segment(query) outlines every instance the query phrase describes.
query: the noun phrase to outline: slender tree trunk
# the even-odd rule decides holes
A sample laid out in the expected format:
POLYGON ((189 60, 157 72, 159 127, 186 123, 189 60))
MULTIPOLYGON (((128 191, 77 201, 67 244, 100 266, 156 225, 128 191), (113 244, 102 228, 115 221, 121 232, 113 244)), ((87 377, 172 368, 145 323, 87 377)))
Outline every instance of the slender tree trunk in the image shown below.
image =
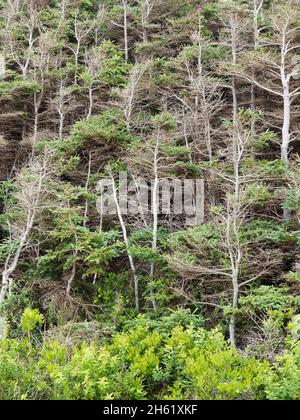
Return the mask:
MULTIPOLYGON (((48 162, 44 161, 44 165, 39 174, 38 182, 36 188, 36 192, 34 196, 33 202, 29 201, 30 208, 28 208, 27 213, 27 218, 26 225, 22 234, 20 238, 18 246, 13 258, 10 253, 6 259, 3 272, 2 273, 2 277, 0 295, 0 330, 5 331, 5 315, 2 313, 3 305, 6 299, 8 293, 11 292, 13 285, 13 275, 18 265, 20 257, 28 241, 33 228, 37 212, 41 194, 43 183, 46 176, 47 163, 48 162)), ((1 333, 0 338, 1 340, 1 333)))
POLYGON ((289 156, 290 134, 291 112, 291 102, 288 85, 284 86, 284 111, 283 116, 284 118, 282 132, 281 159, 286 163, 290 162, 289 161, 289 156))
POLYGON ((206 140, 206 142, 208 154, 210 164, 212 163, 213 157, 212 147, 211 130, 211 123, 209 119, 209 117, 208 116, 205 122, 206 140))
MULTIPOLYGON (((258 22, 260 12, 263 5, 264 0, 253 0, 253 20, 254 42, 254 50, 257 51, 260 45, 260 43, 259 20, 258 22)), ((252 83, 251 92, 251 110, 255 112, 256 106, 256 88, 254 83, 252 83)), ((255 135, 256 131, 255 122, 255 120, 253 120, 251 127, 252 134, 255 135)), ((256 72, 253 72, 253 76, 254 74, 256 72)))
MULTIPOLYGON (((289 89, 289 83, 284 84, 284 105, 283 118, 284 118, 282 130, 281 157, 282 161, 287 164, 289 163, 289 148, 291 136, 290 132, 291 118, 291 101, 289 89)), ((291 218, 291 210, 284 208, 283 213, 283 217, 285 221, 289 221, 291 218)))
MULTIPOLYGON (((153 224, 152 239, 152 249, 154 253, 157 251, 157 244, 158 222, 159 200, 159 184, 157 160, 158 160, 158 140, 157 142, 154 157, 154 179, 152 197, 153 224)), ((156 313, 157 311, 157 306, 153 288, 150 289, 152 304, 153 308, 156 313)), ((153 261, 150 268, 150 275, 153 282, 155 275, 155 263, 153 261)))
POLYGON ((37 93, 35 93, 34 96, 34 119, 33 138, 33 154, 34 152, 38 134, 38 126, 39 108, 39 101, 37 97, 37 93))
MULTIPOLYGON (((28 240, 30 234, 32 230, 35 218, 35 211, 31 212, 28 216, 26 229, 22 236, 16 252, 12 260, 8 256, 6 261, 4 270, 2 274, 2 278, 0 296, 0 310, 1 312, 9 290, 11 290, 13 285, 13 280, 12 276, 16 269, 19 261, 20 256, 28 240)), ((0 329, 4 334, 5 326, 5 315, 0 312, 0 329)), ((3 337, 0 330, 0 339, 4 338, 3 337)))
POLYGON ((75 279, 77 268, 77 262, 76 260, 78 253, 77 249, 74 253, 73 258, 73 262, 72 271, 70 277, 69 276, 66 292, 67 299, 71 297, 71 292, 73 283, 75 279))
MULTIPOLYGON (((88 193, 89 186, 90 182, 91 172, 92 158, 92 154, 90 151, 89 155, 88 172, 86 181, 85 188, 86 193, 88 193)), ((88 212, 89 208, 88 201, 86 198, 85 205, 85 209, 84 216, 83 225, 85 228, 88 220, 88 212)))
MULTIPOLYGON (((232 90, 233 110, 233 121, 234 125, 237 125, 238 117, 238 104, 237 91, 236 78, 235 75, 232 79, 232 90)), ((232 63, 235 67, 237 64, 237 54, 238 50, 237 43, 237 37, 234 27, 235 29, 234 23, 232 26, 231 35, 231 39, 232 59, 232 63)))
POLYGON ((119 203, 116 185, 112 174, 110 174, 110 175, 112 182, 114 200, 116 207, 119 220, 123 235, 124 242, 126 246, 127 254, 129 262, 133 276, 134 282, 135 300, 135 304, 136 312, 140 314, 139 292, 139 282, 134 261, 133 257, 130 251, 129 245, 129 241, 126 227, 121 210, 119 203))
POLYGON ((91 86, 89 89, 89 108, 87 118, 90 119, 92 115, 93 111, 94 100, 93 95, 93 89, 91 86))
POLYGON ((63 112, 59 112, 59 139, 61 140, 63 139, 64 127, 64 114, 63 112))
POLYGON ((126 0, 122 0, 123 4, 124 16, 123 20, 124 32, 124 43, 125 57, 125 61, 127 62, 129 61, 129 57, 128 38, 128 15, 127 6, 127 2, 126 0))
POLYGON ((77 85, 78 85, 78 72, 79 60, 80 46, 80 42, 78 41, 75 53, 75 69, 74 84, 77 85))
POLYGON ((234 268, 232 276, 233 293, 232 304, 233 313, 230 318, 229 327, 229 331, 230 341, 233 346, 236 347, 236 315, 235 311, 238 307, 239 292, 238 271, 236 268, 234 268))

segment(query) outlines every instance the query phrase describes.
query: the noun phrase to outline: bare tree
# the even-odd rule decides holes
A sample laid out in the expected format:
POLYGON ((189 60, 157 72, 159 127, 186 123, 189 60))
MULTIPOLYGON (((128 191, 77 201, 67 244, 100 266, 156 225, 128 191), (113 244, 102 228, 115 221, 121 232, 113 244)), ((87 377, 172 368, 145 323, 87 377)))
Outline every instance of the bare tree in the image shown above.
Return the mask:
POLYGON ((129 80, 127 85, 124 89, 116 91, 120 100, 115 104, 120 108, 121 108, 124 114, 127 129, 129 130, 131 129, 133 113, 138 102, 139 96, 139 89, 142 79, 150 64, 149 62, 144 64, 136 63, 131 71, 129 76, 129 80))
POLYGON ((74 35, 76 40, 75 45, 69 45, 69 48, 72 52, 74 56, 75 60, 75 69, 74 82, 76 86, 78 83, 78 76, 79 62, 82 46, 83 44, 91 34, 100 20, 103 15, 103 11, 101 7, 97 16, 93 21, 82 19, 79 9, 76 9, 74 13, 73 23, 74 35))
POLYGON ((87 117, 88 119, 92 116, 94 107, 94 93, 101 81, 100 78, 100 74, 102 66, 102 62, 105 57, 104 53, 100 47, 97 47, 91 50, 86 51, 85 58, 85 66, 84 83, 88 90, 88 94, 89 102, 87 117))
MULTIPOLYGON (((44 158, 33 160, 18 174, 16 184, 18 189, 15 195, 16 204, 14 207, 14 211, 18 210, 18 217, 7 221, 7 227, 10 235, 9 244, 9 250, 3 267, 0 295, 0 306, 1 310, 8 294, 12 294, 12 289, 14 284, 14 280, 13 276, 18 266, 22 252, 24 251, 29 242, 36 220, 44 199, 47 192, 46 183, 47 179, 50 175, 52 168, 49 153, 45 153, 44 158)), ((4 325, 5 319, 3 313, 0 319, 0 324, 4 325)))
MULTIPOLYGON (((252 17, 253 15, 253 28, 254 48, 255 52, 259 49, 260 45, 260 41, 262 29, 259 24, 259 19, 262 13, 262 11, 264 4, 264 0, 253 0, 252 17)), ((256 88, 255 84, 252 84, 251 93, 251 108, 254 112, 256 108, 256 88)), ((252 131, 254 135, 255 133, 255 121, 253 121, 252 131)))
POLYGON ((294 102, 300 95, 300 89, 297 85, 293 86, 293 77, 296 71, 298 76, 298 70, 296 69, 292 59, 293 54, 300 48, 297 38, 300 30, 300 27, 295 25, 299 13, 294 1, 291 0, 284 5, 280 5, 276 13, 271 15, 271 28, 272 36, 262 40, 259 51, 259 56, 257 53, 252 57, 245 57, 243 65, 243 71, 235 70, 235 76, 247 81, 272 95, 281 98, 283 106, 282 111, 283 123, 282 121, 281 158, 287 164, 289 160, 289 151, 290 145, 294 138, 291 130, 292 108, 294 102), (253 72, 254 68, 259 70, 254 76, 253 72))
POLYGON ((258 49, 260 45, 261 29, 259 25, 259 19, 264 3, 265 0, 252 0, 253 2, 253 7, 252 11, 253 19, 253 25, 254 43, 254 47, 256 51, 258 49))
POLYGON ((182 56, 178 63, 183 67, 187 80, 187 88, 189 95, 185 94, 184 96, 179 93, 172 93, 181 104, 183 109, 183 130, 186 146, 191 148, 191 152, 196 151, 202 156, 207 156, 211 163, 213 159, 213 151, 214 143, 218 136, 218 128, 214 127, 214 122, 224 103, 223 104, 220 82, 211 72, 206 70, 203 57, 205 49, 213 45, 212 41, 201 33, 203 29, 199 21, 199 31, 192 34, 193 45, 196 51, 196 65, 189 59, 189 55, 182 52, 182 56), (188 138, 194 139, 193 143, 189 144, 188 138))
POLYGON ((50 33, 47 32, 40 35, 38 44, 34 50, 31 60, 32 60, 32 75, 33 81, 40 87, 34 91, 33 98, 34 116, 33 131, 32 140, 33 154, 35 151, 35 146, 38 136, 39 124, 40 110, 42 102, 44 98, 46 84, 47 80, 46 80, 49 73, 51 61, 51 50, 55 45, 56 40, 55 40, 50 33))
POLYGON ((122 29, 123 31, 124 52, 125 57, 125 61, 128 62, 129 60, 129 43, 128 32, 131 25, 128 18, 129 16, 129 1, 127 0, 120 0, 122 9, 122 24, 118 21, 111 19, 109 20, 111 24, 122 29))
POLYGON ((0 77, 3 77, 5 75, 6 71, 6 61, 4 56, 0 54, 0 77))
POLYGON ((62 76, 57 84, 57 92, 55 96, 49 102, 49 111, 53 110, 58 116, 58 135, 59 139, 63 139, 65 130, 65 121, 67 114, 71 107, 70 103, 72 96, 70 89, 68 87, 68 77, 64 77, 62 76))
MULTIPOLYGON (((229 322, 229 334, 232 345, 236 346, 236 334, 237 312, 240 294, 245 288, 263 275, 269 272, 277 263, 269 250, 264 250, 256 240, 255 246, 242 238, 243 227, 251 220, 252 209, 256 199, 255 192, 250 198, 248 189, 255 188, 262 183, 262 174, 258 171, 244 171, 243 162, 251 152, 252 133, 248 126, 252 124, 249 120, 246 127, 238 115, 238 120, 228 125, 229 144, 227 151, 227 158, 233 170, 229 173, 213 169, 214 176, 220 178, 224 197, 223 201, 212 213, 216 215, 212 223, 219 236, 218 242, 209 244, 205 236, 196 235, 194 240, 192 235, 188 235, 188 250, 194 249, 199 262, 194 264, 184 260, 180 257, 181 248, 177 249, 179 256, 170 256, 170 262, 174 269, 186 277, 200 274, 203 282, 207 279, 207 282, 215 284, 230 281, 231 285, 230 293, 231 297, 231 312, 229 322), (209 251, 220 255, 220 262, 215 258, 211 259, 208 255, 209 251), (255 254, 251 255, 251 249, 255 248, 255 254)), ((218 307, 218 302, 214 301, 218 295, 216 288, 212 288, 212 296, 208 296, 205 302, 200 304, 218 307)), ((224 288, 219 295, 224 297, 224 288)))
POLYGON ((142 31, 143 41, 144 43, 148 42, 148 27, 151 20, 151 14, 155 6, 158 4, 159 0, 139 0, 139 6, 141 10, 141 21, 142 31))
MULTIPOLYGON (((133 220, 133 224, 147 231, 151 232, 151 248, 154 256, 159 250, 159 244, 158 237, 160 222, 160 210, 161 206, 160 193, 162 186, 162 178, 166 177, 166 173, 171 170, 177 158, 172 154, 168 154, 166 148, 174 146, 172 129, 169 131, 160 120, 153 122, 153 136, 141 144, 136 145, 134 149, 130 150, 127 159, 129 170, 135 184, 135 189, 138 212, 138 216, 133 220), (148 200, 145 204, 145 197, 141 190, 138 180, 147 180, 151 186, 151 210, 149 213, 148 200)), ((151 260, 149 272, 151 282, 155 282, 157 275, 157 263, 151 260)), ((150 296, 153 309, 156 313, 158 311, 154 287, 150 286, 150 296)), ((128 223, 132 222, 129 219, 128 223)))
POLYGON ((117 186, 113 175, 113 171, 109 170, 109 174, 112 182, 113 193, 113 197, 116 208, 119 221, 122 230, 123 238, 126 248, 128 258, 133 277, 134 281, 135 300, 135 304, 136 312, 140 314, 140 309, 139 286, 139 281, 134 259, 131 252, 129 238, 125 221, 121 210, 119 198, 117 186))
POLYGON ((38 26, 38 13, 36 9, 29 8, 28 13, 20 14, 15 14, 12 19, 21 19, 21 23, 24 28, 24 36, 26 44, 25 48, 19 42, 14 31, 8 31, 8 44, 7 46, 10 50, 10 54, 17 64, 21 70, 23 79, 26 79, 31 61, 35 45, 38 41, 40 37, 40 32, 38 26))
MULTIPOLYGON (((231 65, 236 67, 239 61, 239 57, 247 44, 245 40, 245 33, 247 33, 247 26, 246 12, 243 6, 235 3, 229 3, 225 1, 221 5, 223 6, 221 12, 221 19, 223 27, 222 32, 222 43, 230 50, 231 56, 231 65)), ((233 74, 231 85, 229 87, 232 91, 233 122, 237 124, 238 114, 238 89, 236 76, 233 74)))

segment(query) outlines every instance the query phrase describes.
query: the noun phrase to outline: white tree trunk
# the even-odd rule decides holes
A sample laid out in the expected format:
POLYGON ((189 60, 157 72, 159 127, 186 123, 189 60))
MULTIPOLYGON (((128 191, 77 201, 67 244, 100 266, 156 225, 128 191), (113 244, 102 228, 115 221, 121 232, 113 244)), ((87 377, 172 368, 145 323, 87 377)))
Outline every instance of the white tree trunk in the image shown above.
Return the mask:
POLYGON ((27 212, 27 218, 23 233, 21 234, 17 248, 14 255, 9 254, 6 259, 2 275, 0 295, 0 310, 1 315, 0 320, 1 330, 5 331, 5 316, 2 312, 2 308, 7 296, 11 292, 13 285, 13 275, 18 265, 20 257, 29 240, 34 224, 42 192, 43 183, 49 169, 48 166, 49 162, 45 159, 42 167, 38 167, 37 171, 37 184, 32 186, 29 190, 33 196, 29 194, 27 212))
POLYGON ((233 295, 232 302, 232 308, 234 312, 233 313, 230 318, 229 327, 229 331, 230 341, 232 345, 232 346, 236 347, 236 315, 235 310, 236 310, 238 306, 239 292, 238 271, 236 268, 234 268, 232 276, 233 295))
MULTIPOLYGON (((154 154, 154 179, 152 197, 152 205, 153 219, 152 242, 152 249, 155 253, 157 250, 157 243, 158 223, 159 201, 159 188, 158 165, 158 148, 159 140, 157 142, 154 154)), ((151 295, 152 305, 155 312, 157 312, 157 307, 156 300, 154 294, 153 287, 150 291, 151 295)), ((154 280, 155 272, 155 264, 153 261, 150 268, 150 275, 152 280, 154 280)))
MULTIPOLYGON (((20 256, 27 242, 33 227, 34 222, 35 218, 35 211, 28 217, 27 226, 25 231, 22 236, 16 252, 12 260, 8 256, 6 261, 4 270, 2 274, 2 278, 0 296, 0 310, 2 310, 3 305, 5 301, 9 291, 11 291, 13 284, 13 280, 12 276, 16 269, 17 268, 20 256)), ((5 316, 1 312, 0 321, 0 329, 5 330, 5 316)), ((0 339, 3 338, 0 331, 0 339)))
POLYGON ((1 53, 0 56, 0 77, 4 76, 6 71, 6 65, 5 58, 1 53))
POLYGON ((124 14, 123 18, 124 36, 124 43, 125 57, 125 61, 127 62, 129 61, 129 57, 128 38, 128 15, 127 6, 127 2, 126 0, 122 0, 123 6, 123 10, 124 14))
POLYGON ((282 160, 286 163, 288 163, 289 159, 289 155, 290 135, 291 113, 291 101, 290 97, 289 88, 287 84, 285 87, 284 85, 284 110, 283 114, 284 120, 283 122, 282 135, 281 156, 282 160))
POLYGON ((119 220, 123 235, 124 242, 126 246, 127 254, 132 273, 133 274, 135 294, 135 302, 136 312, 140 314, 139 292, 139 282, 134 261, 133 257, 130 251, 129 242, 126 226, 123 217, 119 203, 116 185, 112 174, 110 174, 110 175, 112 182, 114 200, 116 207, 119 220))
POLYGON ((92 115, 93 111, 94 100, 93 93, 93 89, 90 85, 89 90, 89 108, 87 118, 90 119, 92 115))

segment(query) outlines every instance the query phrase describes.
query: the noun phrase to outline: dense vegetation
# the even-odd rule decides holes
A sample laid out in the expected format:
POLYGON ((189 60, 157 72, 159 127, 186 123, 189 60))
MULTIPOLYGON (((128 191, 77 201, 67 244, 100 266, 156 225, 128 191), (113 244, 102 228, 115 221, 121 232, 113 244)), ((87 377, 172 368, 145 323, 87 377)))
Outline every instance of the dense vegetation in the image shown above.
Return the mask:
POLYGON ((0 188, 1 204, 0 227, 0 399, 245 399, 300 400, 300 183, 299 109, 300 105, 300 12, 297 0, 0 0, 0 188), (204 222, 196 224, 191 215, 160 211, 157 202, 151 210, 122 214, 117 204, 120 171, 131 181, 131 194, 140 197, 136 180, 141 177, 158 188, 158 180, 205 180, 204 222), (114 192, 115 215, 99 211, 99 180, 109 178, 114 192))

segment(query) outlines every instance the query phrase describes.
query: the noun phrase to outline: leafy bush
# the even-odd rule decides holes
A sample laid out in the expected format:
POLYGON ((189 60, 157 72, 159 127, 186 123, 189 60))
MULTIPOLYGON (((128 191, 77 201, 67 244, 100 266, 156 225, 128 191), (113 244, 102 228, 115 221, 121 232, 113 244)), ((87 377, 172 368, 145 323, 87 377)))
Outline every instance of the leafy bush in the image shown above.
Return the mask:
MULTIPOLYGON (((52 341, 45 342, 42 348, 33 345, 28 338, 19 342, 7 339, 0 342, 0 399, 75 399, 90 400, 113 399, 171 399, 175 398, 190 399, 259 399, 264 397, 264 379, 268 374, 268 364, 245 358, 229 345, 218 329, 208 332, 201 327, 202 319, 187 311, 176 311, 157 320, 153 320, 143 315, 126 324, 122 332, 114 334, 111 340, 81 345, 73 350, 71 355, 64 346, 52 341)), ((27 310, 22 319, 34 319, 30 326, 41 322, 41 318, 37 319, 38 311, 27 310)))
POLYGON ((293 300, 293 296, 288 295, 289 288, 276 288, 272 286, 264 286, 264 285, 254 289, 248 294, 250 295, 240 298, 240 305, 244 308, 254 309, 263 311, 280 310, 286 310, 292 306, 293 300))
POLYGON ((44 318, 39 312, 37 309, 26 308, 23 314, 21 321, 22 331, 25 333, 29 333, 33 331, 37 326, 41 326, 44 322, 44 318))
POLYGON ((300 343, 298 342, 293 346, 292 350, 287 352, 282 356, 278 358, 277 366, 277 373, 276 377, 269 380, 267 388, 267 395, 268 399, 273 400, 300 400, 300 343))

